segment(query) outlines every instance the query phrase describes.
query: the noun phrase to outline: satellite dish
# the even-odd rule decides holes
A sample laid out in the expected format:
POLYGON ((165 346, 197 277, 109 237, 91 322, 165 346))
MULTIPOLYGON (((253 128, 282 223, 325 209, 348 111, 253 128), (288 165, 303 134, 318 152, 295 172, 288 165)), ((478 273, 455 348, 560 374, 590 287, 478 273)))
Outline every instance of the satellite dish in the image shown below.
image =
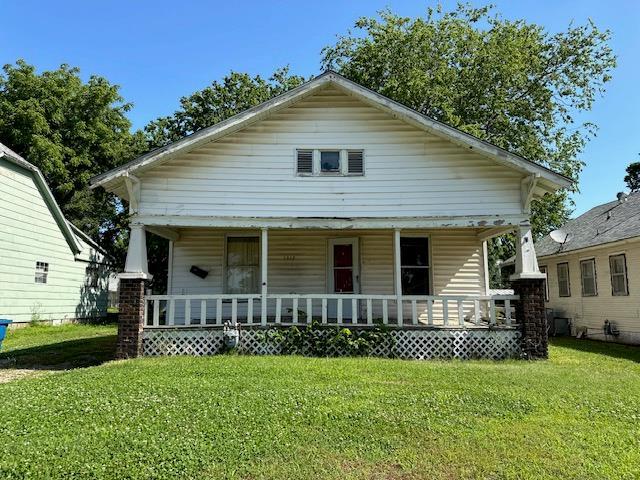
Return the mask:
POLYGON ((568 240, 569 234, 563 230, 562 229, 558 229, 551 232, 550 231, 550 236, 552 240, 556 242, 556 243, 563 244, 568 240))

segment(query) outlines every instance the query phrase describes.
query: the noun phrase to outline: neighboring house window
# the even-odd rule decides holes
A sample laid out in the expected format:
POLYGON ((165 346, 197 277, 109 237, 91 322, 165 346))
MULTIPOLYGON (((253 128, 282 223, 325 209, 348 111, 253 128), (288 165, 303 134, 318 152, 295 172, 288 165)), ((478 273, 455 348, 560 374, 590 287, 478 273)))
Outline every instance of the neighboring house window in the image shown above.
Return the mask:
POLYGON ((615 255, 609 257, 612 291, 613 296, 624 296, 629 294, 628 287, 627 277, 626 258, 625 254, 621 254, 615 255))
POLYGON ((545 300, 547 302, 549 301, 549 297, 548 278, 548 271, 546 266, 540 266, 539 268, 540 272, 545 274, 546 276, 544 280, 544 284, 545 300))
POLYGON ((48 275, 49 267, 49 263, 37 261, 36 263, 35 278, 35 283, 46 284, 48 275))
POLYGON ((86 274, 85 278, 86 286, 93 288, 97 288, 99 285, 99 269, 97 265, 89 265, 86 269, 86 274))
POLYGON ((569 267, 568 263, 558 263, 557 266, 558 286, 559 292, 559 297, 568 297, 571 295, 570 290, 569 267))
POLYGON ((409 295, 427 295, 431 292, 430 279, 429 250, 428 237, 401 237, 400 241, 401 261, 401 272, 402 294, 409 295))
POLYGON ((226 279, 227 293, 234 294, 249 294, 258 293, 259 289, 259 261, 260 249, 258 237, 227 237, 226 250, 226 279))
POLYGON ((588 259, 580 262, 582 291, 582 296, 597 296, 597 289, 596 270, 595 259, 588 259))
POLYGON ((313 149, 296 149, 296 172, 298 176, 360 176, 364 175, 364 150, 340 149, 325 150, 313 149))

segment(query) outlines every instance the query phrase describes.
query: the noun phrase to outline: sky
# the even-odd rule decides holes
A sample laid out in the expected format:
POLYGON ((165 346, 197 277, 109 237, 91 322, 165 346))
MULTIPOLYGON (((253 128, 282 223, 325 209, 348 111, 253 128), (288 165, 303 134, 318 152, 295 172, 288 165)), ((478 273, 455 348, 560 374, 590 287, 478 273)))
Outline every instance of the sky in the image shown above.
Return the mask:
MULTIPOLYGON (((365 0, 308 2, 282 1, 146 1, 114 0, 98 2, 61 0, 54 2, 22 0, 0 0, 0 64, 12 63, 21 58, 41 70, 53 69, 64 63, 79 67, 85 79, 93 73, 121 86, 122 97, 135 105, 129 116, 135 128, 141 128, 152 119, 175 112, 181 97, 203 88, 232 70, 268 76, 279 67, 289 64, 292 73, 308 76, 320 73, 321 48, 336 42, 337 35, 346 33, 360 16, 372 16, 386 7, 404 16, 421 16, 434 1, 365 0)), ((595 123, 600 128, 580 157, 586 164, 580 179, 580 193, 573 196, 575 206, 574 215, 579 215, 593 206, 613 200, 617 192, 624 190, 625 167, 632 161, 640 161, 640 94, 640 0, 492 0, 499 12, 509 19, 522 18, 542 25, 551 32, 564 31, 571 23, 583 25, 590 17, 599 28, 613 31, 611 45, 618 57, 618 64, 607 92, 581 120, 595 123)), ((454 7, 455 1, 441 1, 445 8, 454 7)), ((477 6, 489 2, 472 1, 477 6)))

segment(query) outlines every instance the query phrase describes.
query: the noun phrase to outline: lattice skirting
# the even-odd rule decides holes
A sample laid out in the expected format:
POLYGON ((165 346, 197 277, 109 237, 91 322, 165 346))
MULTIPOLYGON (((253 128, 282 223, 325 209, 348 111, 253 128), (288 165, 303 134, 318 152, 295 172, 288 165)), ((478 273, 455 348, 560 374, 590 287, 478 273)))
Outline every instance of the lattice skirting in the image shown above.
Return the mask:
MULTIPOLYGON (((368 354, 373 356, 408 359, 433 359, 440 358, 471 359, 475 358, 496 359, 516 358, 520 356, 520 332, 516 330, 488 330, 470 329, 448 330, 392 330, 389 341, 376 345, 368 354)), ((172 329, 144 330, 143 339, 143 355, 211 355, 224 351, 224 335, 221 329, 196 329, 192 330, 172 329)), ((273 340, 266 340, 264 329, 242 329, 237 349, 240 353, 253 355, 278 354, 283 353, 281 344, 273 340)), ((342 356, 346 354, 338 347, 332 346, 325 352, 327 356, 342 356)), ((317 335, 329 335, 331 331, 316 332, 317 335)))

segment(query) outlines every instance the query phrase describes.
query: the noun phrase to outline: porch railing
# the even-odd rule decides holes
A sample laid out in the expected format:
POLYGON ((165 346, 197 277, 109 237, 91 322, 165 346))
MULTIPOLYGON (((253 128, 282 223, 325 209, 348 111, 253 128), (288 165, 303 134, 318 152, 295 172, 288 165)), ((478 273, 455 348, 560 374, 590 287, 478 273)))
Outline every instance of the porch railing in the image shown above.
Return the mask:
POLYGON ((446 327, 512 325, 516 322, 513 312, 513 302, 520 298, 515 295, 485 296, 408 296, 384 295, 348 294, 268 294, 263 307, 263 297, 259 294, 222 294, 218 295, 151 295, 146 297, 146 316, 145 327, 150 328, 207 326, 222 325, 227 321, 252 325, 294 325, 307 324, 315 321, 329 325, 373 325, 377 324, 403 326, 446 327))

